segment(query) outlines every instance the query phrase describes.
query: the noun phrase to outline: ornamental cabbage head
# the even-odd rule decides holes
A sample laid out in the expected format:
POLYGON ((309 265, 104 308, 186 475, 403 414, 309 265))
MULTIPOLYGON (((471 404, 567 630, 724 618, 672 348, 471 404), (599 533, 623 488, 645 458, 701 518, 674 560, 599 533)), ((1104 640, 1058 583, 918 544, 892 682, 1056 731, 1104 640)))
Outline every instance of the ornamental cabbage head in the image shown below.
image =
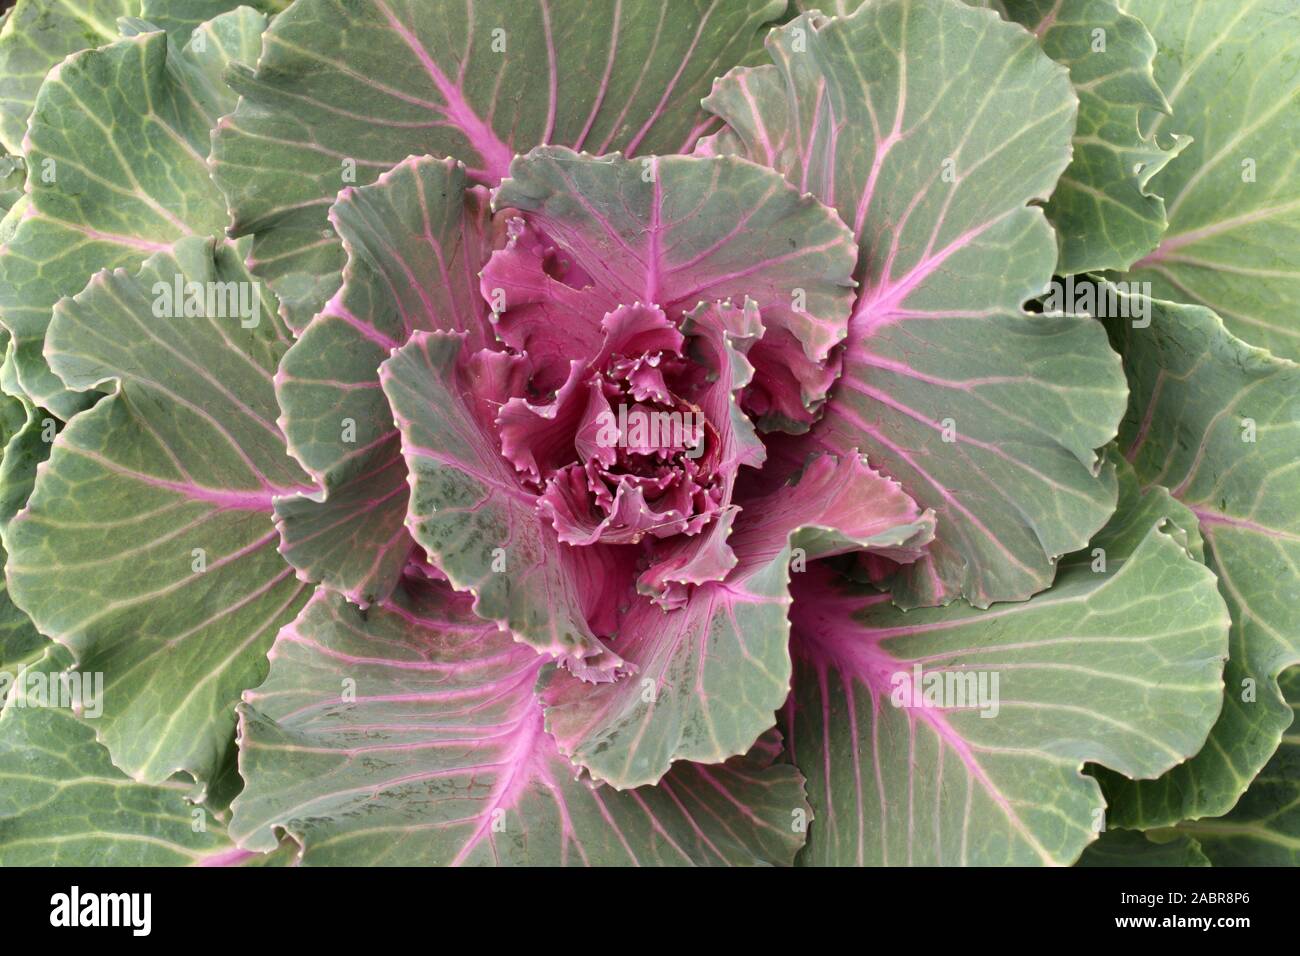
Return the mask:
POLYGON ((0 28, 0 320, 5 330, 0 505, 6 588, 0 599, 0 862, 176 863, 929 865, 1272 861, 1296 836, 1252 842, 1239 834, 1285 829, 1246 787, 1283 744, 1297 689, 1295 457, 1296 331, 1282 308, 1297 259, 1284 101, 1295 92, 1287 12, 1183 13, 1143 0, 879 0, 857 3, 437 0, 103 0, 97 13, 52 0, 20 0, 0 28), (1214 105, 1239 79, 1201 47, 1217 37, 1276 48, 1252 67, 1248 116, 1214 105), (1244 142, 1254 165, 1225 179, 1223 156, 1244 142), (104 805, 118 808, 102 833, 71 832, 104 805))

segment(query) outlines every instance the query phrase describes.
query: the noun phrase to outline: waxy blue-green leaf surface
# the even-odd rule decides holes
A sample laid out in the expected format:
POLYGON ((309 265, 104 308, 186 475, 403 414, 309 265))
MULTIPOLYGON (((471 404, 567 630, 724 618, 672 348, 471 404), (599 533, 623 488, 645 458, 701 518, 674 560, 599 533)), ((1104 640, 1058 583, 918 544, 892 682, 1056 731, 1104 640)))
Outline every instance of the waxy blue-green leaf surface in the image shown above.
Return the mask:
MULTIPOLYGON (((1136 327, 1132 319, 1108 318, 1105 323, 1124 358, 1133 398, 1119 442, 1142 484, 1163 486, 1197 516, 1207 560, 1233 617, 1223 710, 1206 746, 1197 756, 1157 781, 1132 783, 1103 774, 1114 826, 1138 828, 1172 825, 1183 819, 1222 815, 1230 810, 1275 750, 1293 715, 1277 684, 1279 673, 1300 661, 1300 485, 1300 366, 1239 341, 1207 308, 1150 300, 1150 326, 1136 327)), ((1124 297, 1130 314, 1140 314, 1142 301, 1124 297)))
POLYGON ((783 722, 795 764, 804 772, 815 817, 801 862, 812 865, 1070 865, 1109 821, 1101 787, 1082 771, 1085 763, 1101 763, 1124 777, 1153 778, 1200 750, 1221 706, 1223 660, 1227 650, 1228 614, 1210 573, 1187 548, 1192 514, 1159 490, 1142 494, 1133 475, 1124 475, 1117 514, 1086 550, 1065 560, 1052 589, 1029 600, 980 610, 961 602, 933 609, 898 610, 886 595, 856 586, 794 588, 792 651, 795 661, 794 691, 783 722), (938 696, 925 696, 935 680, 953 685, 938 696))
POLYGON ((801 844, 808 813, 800 777, 790 764, 779 762, 780 737, 769 733, 748 755, 715 765, 679 765, 659 786, 621 792, 582 780, 543 728, 542 708, 532 688, 546 660, 471 613, 469 599, 441 585, 415 582, 365 613, 322 589, 277 640, 267 681, 241 704, 241 769, 248 786, 235 803, 232 832, 245 848, 271 849, 280 829, 301 845, 304 863, 362 865, 789 865, 801 844))
POLYGON ((1158 249, 1137 263, 1124 278, 1152 283, 1156 297, 1211 307, 1237 337, 1286 358, 1300 361, 1300 189, 1300 6, 1291 0, 1125 0, 1125 10, 1143 19, 1157 41, 1156 77, 1172 108, 1172 115, 1148 118, 1150 132, 1189 134, 1194 142, 1150 183, 1153 190, 1166 198, 1170 226, 1158 249))
POLYGON ((272 283, 294 328, 301 328, 337 288, 344 256, 324 215, 341 187, 368 183, 410 154, 461 159, 476 179, 493 185, 506 175, 512 156, 540 144, 556 144, 596 153, 622 152, 644 155, 688 150, 700 135, 717 126, 698 105, 715 77, 760 51, 764 25, 784 12, 783 0, 535 0, 300 0, 273 22, 256 72, 240 71, 231 80, 243 98, 233 116, 223 121, 214 142, 213 172, 233 207, 235 235, 255 234, 254 269, 272 283))
POLYGON ((178 282, 224 283, 261 296, 234 248, 194 237, 149 260, 135 278, 122 271, 98 273, 85 291, 57 306, 46 346, 52 367, 71 390, 115 386, 115 391, 62 429, 26 506, 7 528, 8 580, 14 602, 29 614, 41 631, 72 650, 80 669, 105 673, 105 710, 96 727, 115 764, 137 780, 159 784, 181 770, 206 783, 233 745, 234 703, 265 674, 265 649, 308 597, 308 589, 280 557, 272 510, 275 497, 307 488, 307 478, 287 454, 277 426, 272 374, 289 341, 269 296, 257 302, 257 321, 221 310, 176 315, 160 308, 160 291, 178 282))
POLYGON ((1071 83, 1079 99, 1079 118, 1072 141, 1073 156, 1044 209, 1057 234, 1059 253, 1056 271, 1063 275, 1103 269, 1124 269, 1155 248, 1167 226, 1164 200, 1150 188, 1150 180, 1185 148, 1190 139, 1179 135, 1163 146, 1143 127, 1143 114, 1171 112, 1151 69, 1157 45, 1141 20, 1124 11, 1116 0, 977 0, 1031 31, 1049 57, 1069 68, 1071 83))
POLYGON ((489 306, 480 293, 478 275, 490 252, 490 218, 486 190, 468 187, 463 167, 454 161, 413 156, 369 186, 342 192, 330 215, 349 257, 341 288, 288 351, 277 377, 277 396, 283 413, 280 420, 295 458, 321 483, 321 491, 279 501, 276 510, 286 558, 313 581, 320 581, 363 604, 387 596, 414 546, 404 526, 409 491, 392 412, 380 387, 379 365, 417 331, 469 331, 474 348, 486 346, 490 337, 489 306))
POLYGON ((1064 68, 1048 59, 1025 29, 955 0, 877 0, 840 19, 804 14, 767 37, 772 64, 735 70, 717 84, 705 104, 730 125, 701 146, 707 152, 737 153, 770 166, 838 210, 859 243, 859 291, 844 352, 844 372, 809 445, 841 454, 856 447, 938 518, 936 538, 926 557, 900 571, 891 588, 903 606, 945 603, 962 594, 978 605, 1025 598, 1050 585, 1058 556, 1081 547, 1113 511, 1116 487, 1094 452, 1113 437, 1126 397, 1122 374, 1099 326, 1082 316, 1026 314, 1021 303, 1045 290, 1056 262, 1056 241, 1040 207, 1070 160, 1077 101, 1064 68))
POLYGON ((49 696, 72 664, 68 652, 56 647, 21 673, 15 686, 26 688, 22 706, 13 701, 0 716, 0 865, 12 867, 37 866, 189 866, 282 865, 291 861, 283 852, 258 857, 234 847, 218 818, 187 798, 192 787, 180 779, 151 784, 133 782, 113 765, 106 750, 96 741, 93 721, 82 720, 49 696))
POLYGON ((136 269, 146 258, 188 235, 221 235, 228 220, 225 205, 209 175, 206 163, 211 129, 220 115, 234 107, 235 96, 220 80, 228 63, 257 58, 265 16, 243 7, 203 26, 201 50, 195 37, 182 50, 162 32, 137 34, 97 50, 84 50, 54 67, 37 97, 26 144, 28 204, 13 236, 0 249, 0 319, 13 337, 18 378, 28 397, 66 419, 89 403, 89 396, 70 394, 50 370, 41 352, 52 309, 60 297, 77 294, 96 271, 107 268, 136 269))
POLYGON ((1076 865, 1083 867, 1208 867, 1212 865, 1196 840, 1190 836, 1162 832, 1154 839, 1141 831, 1125 830, 1107 830, 1086 849, 1076 865))
POLYGON ((49 71, 69 54, 117 40, 116 18, 138 13, 139 0, 17 0, 0 27, 0 76, 4 79, 0 92, 0 145, 13 154, 22 154, 28 120, 42 82, 49 71))
MULTIPOLYGON (((1176 832, 1197 841, 1214 866, 1300 866, 1300 736, 1298 732, 1295 719, 1283 735, 1279 749, 1251 783, 1249 788, 1232 811, 1223 817, 1203 819, 1179 825, 1176 832)), ((1300 668, 1291 668, 1280 678, 1279 685, 1293 712, 1300 710, 1300 668)))

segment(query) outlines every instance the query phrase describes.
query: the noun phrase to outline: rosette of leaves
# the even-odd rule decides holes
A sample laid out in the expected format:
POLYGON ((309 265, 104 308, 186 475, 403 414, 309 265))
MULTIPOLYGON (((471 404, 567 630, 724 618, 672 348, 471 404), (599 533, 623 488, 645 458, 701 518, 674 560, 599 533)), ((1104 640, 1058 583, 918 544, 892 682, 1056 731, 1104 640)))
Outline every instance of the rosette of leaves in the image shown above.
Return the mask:
POLYGON ((0 528, 7 557, 0 650, 0 862, 233 864, 1072 864, 1105 831, 1089 863, 1275 860, 1295 831, 1269 801, 1285 797, 1294 637, 1295 366, 1237 340, 1214 313, 1215 296, 1118 287, 1121 317, 1034 303, 1063 274, 1103 302, 1115 281, 1175 261, 1180 213, 1210 203, 1206 172, 1173 173, 1205 138, 1225 145, 1285 121, 1272 103, 1228 133, 1178 109, 1213 78, 1213 36, 1249 37, 1267 1, 1227 23, 1214 11, 1185 30, 1107 0, 873 0, 860 4, 409 0, 67 4, 30 0, 0 27, 0 134, 16 180, 0 236, 0 319, 7 332, 0 528), (59 688, 98 674, 99 698, 65 701, 59 688))

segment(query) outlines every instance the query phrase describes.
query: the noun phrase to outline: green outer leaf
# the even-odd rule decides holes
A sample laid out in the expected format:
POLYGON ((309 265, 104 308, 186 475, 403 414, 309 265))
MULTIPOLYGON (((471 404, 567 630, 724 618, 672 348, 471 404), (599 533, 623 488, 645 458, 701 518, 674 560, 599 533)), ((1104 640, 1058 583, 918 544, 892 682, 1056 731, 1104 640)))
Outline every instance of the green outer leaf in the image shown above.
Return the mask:
MULTIPOLYGON (((10 705, 0 715, 0 866, 90 866, 231 865, 247 857, 228 840, 220 823, 198 810, 185 798, 190 786, 178 780, 145 785, 128 779, 111 762, 107 751, 96 742, 94 728, 63 708, 10 705)), ((72 666, 71 656, 62 648, 55 647, 18 677, 23 687, 29 675, 56 675, 72 666)))
MULTIPOLYGON (((0 247, 11 239, 22 217, 24 210, 29 204, 26 194, 21 194, 13 199, 13 206, 8 209, 0 220, 0 247)), ((8 341, 8 334, 6 329, 5 337, 8 341)))
POLYGON ((391 410, 379 384, 379 365, 416 330, 473 331, 474 348, 486 345, 490 330, 487 304, 480 293, 478 275, 491 250, 491 229, 486 190, 468 187, 463 167, 453 161, 412 156, 368 186, 343 191, 331 209, 331 218, 349 256, 341 289, 288 350, 276 378, 277 397, 283 411, 280 420, 292 454, 323 488, 324 502, 319 492, 276 503, 285 557, 313 581, 321 581, 363 605, 385 597, 394 586, 413 544, 403 525, 408 501, 406 474, 391 410), (354 425, 345 442, 345 421, 354 425))
POLYGON ((71 388, 86 390, 116 379, 118 390, 78 416, 59 435, 27 506, 8 527, 8 579, 14 599, 48 635, 73 650, 81 670, 105 672, 105 705, 96 727, 115 763, 136 780, 158 783, 183 770, 206 783, 231 745, 235 700, 265 674, 264 651, 308 595, 278 554, 271 510, 274 495, 299 490, 306 479, 285 453, 282 437, 272 422, 277 409, 270 377, 288 342, 268 298, 255 328, 242 328, 240 318, 155 316, 156 282, 250 282, 236 249, 195 238, 149 260, 135 279, 123 272, 99 273, 83 293, 57 306, 46 349, 53 368, 71 388), (195 572, 195 549, 202 549, 206 570, 195 572))
MULTIPOLYGON (((24 194, 26 175, 25 161, 20 156, 9 155, 0 147, 0 216, 6 216, 19 201, 24 194)), ((0 232, 0 242, 6 241, 5 235, 0 232)))
POLYGON ((1103 269, 1124 269, 1155 248, 1167 226, 1164 199, 1146 189, 1151 179, 1184 149, 1190 138, 1177 136, 1167 149, 1141 130, 1139 119, 1147 110, 1169 114, 1169 107, 1153 76, 1152 64, 1157 44, 1140 20, 1121 11, 1115 0, 969 0, 977 5, 997 8, 1004 16, 1034 32, 1047 56, 1069 68, 1072 83, 1080 102, 1078 123, 1073 140, 1074 156, 1044 209, 1057 233, 1059 253, 1056 272, 1063 275, 1103 269), (1095 49, 1098 29, 1105 44, 1104 50, 1095 49))
POLYGON ((193 30, 202 24, 238 7, 244 6, 272 16, 286 8, 292 0, 140 0, 140 18, 165 30, 183 42, 193 30))
POLYGON ((1300 7, 1291 0, 1201 0, 1173 3, 1162 0, 1125 0, 1125 8, 1144 21, 1157 40, 1156 78, 1172 104, 1173 117, 1154 117, 1149 128, 1157 134, 1169 129, 1192 134, 1195 143, 1153 180, 1151 187, 1167 198, 1170 227, 1156 252, 1139 262, 1125 278, 1151 282, 1155 296, 1214 308, 1235 335, 1289 359, 1300 360, 1300 326, 1295 303, 1300 300, 1300 177, 1296 163, 1300 141, 1300 7), (1253 162, 1253 181, 1248 182, 1243 162, 1253 162))
POLYGON ((264 16, 243 8, 210 23, 204 52, 170 47, 165 33, 143 34, 73 56, 52 69, 37 98, 27 142, 29 207, 0 256, 0 317, 15 339, 18 376, 26 394, 65 420, 88 404, 90 397, 68 394, 41 355, 53 305, 63 296, 77 294, 100 268, 137 269, 145 258, 187 235, 220 235, 227 222, 226 208, 206 168, 210 129, 220 114, 234 107, 234 94, 220 84, 219 73, 230 61, 256 58, 264 16))
MULTIPOLYGON (((0 579, 0 680, 10 681, 21 673, 23 669, 43 656, 49 641, 36 630, 29 617, 14 605, 9 596, 7 583, 0 579)), ((0 687, 0 707, 4 706, 6 687, 0 687)), ((0 546, 0 560, 7 560, 7 554, 0 546)))
POLYGON ((3 458, 0 462, 0 536, 7 528, 9 523, 26 502, 34 486, 37 467, 48 458, 52 442, 46 438, 53 435, 57 419, 23 399, 7 399, 6 404, 12 413, 16 404, 24 416, 21 427, 11 432, 3 446, 3 458))
POLYGON ((1157 841, 1138 831, 1122 830, 1108 830, 1084 850, 1076 865, 1082 867, 1208 867, 1212 865, 1196 840, 1186 835, 1171 835, 1171 839, 1157 841))
POLYGON ((1051 230, 1034 201, 1046 199, 1069 160, 1076 102, 1064 68, 1047 59, 1024 29, 954 0, 876 0, 841 20, 804 15, 768 35, 773 65, 734 71, 719 81, 705 103, 731 126, 700 146, 703 151, 736 152, 779 169, 795 184, 832 203, 858 239, 860 294, 850 324, 843 375, 811 442, 835 452, 857 447, 923 506, 935 509, 939 527, 928 556, 901 571, 892 586, 895 599, 906 606, 947 602, 961 593, 977 604, 1024 598, 1050 584, 1057 556, 1082 547, 1112 512, 1116 492, 1110 472, 1100 472, 1095 450, 1112 439, 1125 402, 1122 372, 1096 324, 1077 316, 1028 316, 1021 304, 1047 287, 1057 255, 1051 230))
MULTIPOLYGON (((28 416, 28 404, 19 398, 6 393, 0 396, 0 449, 7 445, 14 435, 21 431, 26 423, 28 416)), ((0 343, 8 350, 8 341, 7 337, 0 331, 0 343)))
POLYGON ((0 96, 0 144, 10 153, 18 154, 24 152, 23 139, 38 90, 48 71, 69 54, 117 39, 116 18, 138 12, 139 0, 18 0, 0 28, 0 74, 4 79, 3 92, 0 96))
MULTIPOLYGON (((1204 563, 1204 544, 1195 514, 1171 495, 1167 489, 1158 485, 1142 485, 1132 467, 1122 456, 1117 445, 1113 443, 1106 451, 1107 466, 1115 468, 1121 495, 1116 514, 1106 528, 1089 543, 1086 559, 1089 563, 1096 558, 1093 549, 1100 547, 1126 555, 1131 554, 1141 542, 1152 525, 1164 522, 1161 530, 1175 540, 1188 554, 1199 562, 1204 563)), ((1085 560, 1085 552, 1067 557, 1062 566, 1085 560)))
MULTIPOLYGON (((8 521, 29 496, 34 477, 36 455, 28 449, 34 421, 38 437, 40 426, 34 409, 22 399, 4 395, 0 397, 0 445, 3 449, 3 456, 0 460, 0 533, 7 525, 8 521)), ((41 657, 49 641, 37 631, 30 618, 13 604, 9 597, 7 581, 0 577, 0 680, 12 680, 27 666, 41 657)), ((0 546, 0 568, 7 562, 7 553, 0 546)), ((39 457, 43 460, 49 446, 40 441, 38 447, 46 452, 39 457)), ((0 708, 4 703, 5 689, 0 687, 0 708)))
MULTIPOLYGON (((965 0, 972 6, 991 8, 1034 33, 1047 56, 1067 67, 1079 102, 1079 118, 1073 141, 1074 156, 1044 208, 1058 238, 1057 274, 1076 274, 1099 269, 1124 269, 1155 248, 1167 225, 1163 198, 1147 190, 1150 179, 1181 152, 1190 138, 1177 136, 1167 149, 1142 132, 1139 121, 1144 111, 1170 112, 1168 105, 1153 76, 1152 64, 1157 44, 1140 20, 1121 11, 1116 0, 965 0), (1096 30, 1103 31, 1104 50, 1095 50, 1096 30)), ((843 15, 861 5, 862 0, 830 2, 799 0, 800 7, 843 15)))
MULTIPOLYGON (((1217 866, 1263 865, 1270 866, 1300 866, 1300 734, 1297 722, 1293 721, 1290 731, 1283 736, 1281 747, 1250 785, 1246 793, 1230 813, 1223 817, 1181 824, 1176 832, 1190 835, 1200 842, 1210 860, 1217 866)), ((1282 675, 1279 684, 1293 711, 1300 711, 1300 669, 1292 668, 1282 675)))
POLYGON ((620 792, 581 780, 542 728, 541 708, 532 687, 545 660, 471 614, 468 598, 428 583, 397 591, 390 602, 364 612, 320 588, 298 619, 277 638, 268 680, 241 704, 241 771, 249 785, 236 801, 232 832, 243 846, 268 849, 280 828, 302 845, 304 863, 363 865, 496 864, 517 865, 735 864, 790 863, 803 840, 796 822, 808 813, 799 775, 789 764, 775 763, 780 738, 768 735, 751 754, 717 766, 679 765, 660 786, 620 792))
POLYGON ((3 407, 4 424, 0 434, 0 538, 18 510, 25 504, 34 484, 37 466, 48 458, 51 443, 60 423, 57 418, 31 404, 18 384, 14 358, 14 344, 7 334, 0 330, 0 339, 5 342, 4 359, 0 366, 0 389, 4 394, 0 401, 3 407))
POLYGON ((664 153, 688 149, 709 124, 698 103, 715 77, 753 56, 766 23, 784 11, 784 0, 619 0, 592 5, 588 0, 376 0, 364 3, 300 0, 272 24, 256 75, 243 70, 231 79, 243 98, 234 115, 223 121, 213 144, 213 170, 233 209, 235 235, 257 234, 254 268, 275 287, 293 327, 301 329, 337 287, 343 256, 324 215, 338 189, 352 182, 364 185, 409 154, 461 159, 480 179, 494 185, 505 174, 511 156, 547 142, 595 152, 664 153), (355 179, 343 179, 346 159, 355 160, 355 179))
POLYGON ((1119 511, 1091 544, 1106 551, 1105 571, 1095 571, 1090 551, 1065 560, 1052 589, 1025 602, 982 611, 963 604, 901 612, 884 595, 852 590, 794 594, 792 650, 796 662, 793 702, 785 720, 795 763, 805 773, 816 819, 800 862, 809 864, 934 865, 1071 864, 1094 837, 1104 803, 1097 782, 1080 773, 1085 762, 1099 762, 1131 777, 1154 777, 1198 750, 1219 709, 1229 616, 1210 573, 1190 556, 1166 515, 1171 508, 1187 526, 1193 517, 1170 499, 1138 500, 1135 481, 1125 480, 1119 511), (895 706, 896 674, 910 675, 916 661, 929 673, 947 669, 983 671, 999 674, 999 711, 987 719, 976 709, 895 706))
MULTIPOLYGON (((1224 708, 1203 752, 1158 781, 1133 783, 1102 773, 1113 825, 1141 829, 1172 825, 1183 819, 1222 815, 1231 808, 1274 751, 1293 716, 1275 683, 1281 670, 1300 661, 1300 496, 1300 368, 1232 337, 1215 314, 1204 308, 1150 300, 1150 327, 1133 329, 1131 319, 1106 320, 1114 343, 1124 355, 1133 401, 1121 432, 1121 445, 1143 484, 1163 484, 1198 516, 1208 564, 1215 573, 1233 619, 1224 708), (1255 421, 1255 442, 1243 442, 1245 417, 1255 421), (1245 680, 1250 680, 1255 700, 1243 701, 1245 680)), ((1142 300, 1128 296, 1128 315, 1141 315, 1142 300)))

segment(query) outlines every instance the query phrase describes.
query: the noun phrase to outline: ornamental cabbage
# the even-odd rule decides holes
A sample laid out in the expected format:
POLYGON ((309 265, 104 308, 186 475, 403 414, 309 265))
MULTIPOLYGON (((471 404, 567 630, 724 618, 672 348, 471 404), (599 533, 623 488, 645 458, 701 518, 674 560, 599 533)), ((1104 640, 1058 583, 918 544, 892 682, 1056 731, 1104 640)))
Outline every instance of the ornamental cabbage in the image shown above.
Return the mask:
POLYGON ((1297 8, 1284 0, 1178 5, 1152 0, 669 0, 245 0, 19 0, 0 28, 1 557, 0 864, 1229 865, 1296 862, 1293 708, 1300 702, 1299 326, 1286 304, 1297 299, 1297 8))

